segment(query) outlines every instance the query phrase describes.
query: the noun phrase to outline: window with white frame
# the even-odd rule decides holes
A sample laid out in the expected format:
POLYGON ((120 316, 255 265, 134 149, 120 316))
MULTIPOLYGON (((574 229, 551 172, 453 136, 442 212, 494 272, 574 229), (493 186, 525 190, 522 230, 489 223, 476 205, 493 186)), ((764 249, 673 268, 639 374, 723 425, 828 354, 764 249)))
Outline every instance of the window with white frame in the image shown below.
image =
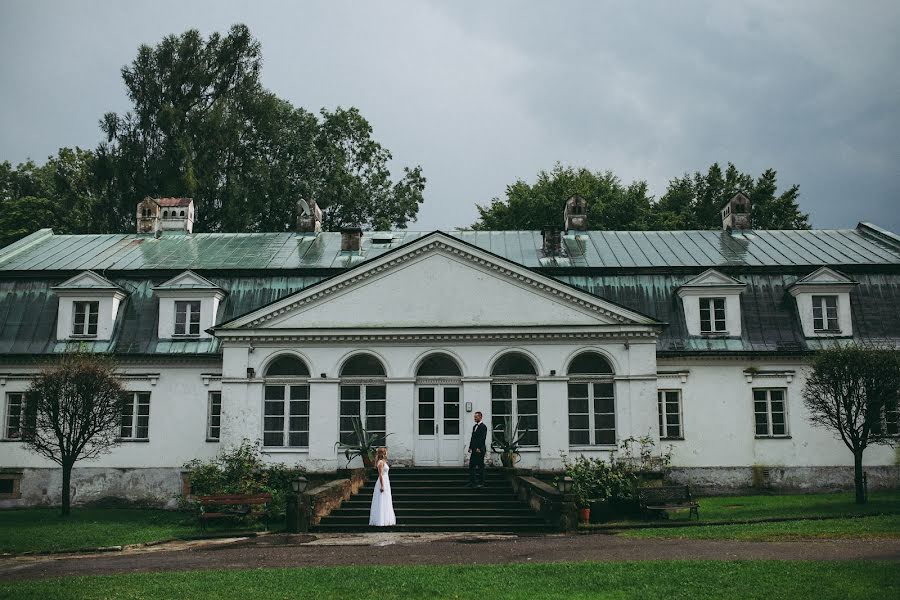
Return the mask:
POLYGON ((97 336, 99 312, 99 301, 74 301, 73 306, 74 314, 72 336, 92 337, 97 336))
POLYGON ((571 362, 568 369, 569 381, 568 386, 569 446, 603 445, 608 446, 616 444, 615 394, 612 367, 605 357, 597 352, 586 351, 579 354, 571 362))
POLYGON ((383 382, 386 372, 380 360, 372 354, 357 354, 346 361, 339 372, 341 378, 339 408, 339 443, 345 445, 357 444, 354 423, 358 420, 367 433, 376 434, 375 445, 384 445, 386 440, 386 415, 387 389, 383 382))
POLYGON ((6 394, 6 420, 4 430, 4 435, 5 439, 14 440, 23 438, 29 431, 33 431, 36 426, 36 406, 33 402, 29 402, 27 394, 23 392, 10 392, 6 394))
POLYGON ((702 334, 727 333, 725 304, 726 302, 725 298, 700 298, 700 330, 702 334))
POLYGON ((292 447, 307 448, 309 444, 309 386, 305 384, 265 384, 263 445, 267 447, 292 447))
POLYGON ((221 391, 211 391, 208 396, 207 435, 206 433, 207 441, 220 441, 221 417, 221 391))
POLYGON ((179 336, 199 336, 200 332, 200 317, 201 303, 198 299, 194 301, 175 301, 175 320, 174 335, 179 336))
POLYGON ((510 352, 502 356, 497 360, 492 369, 493 382, 491 388, 492 421, 495 429, 502 428, 507 418, 522 436, 520 445, 527 447, 539 447, 538 389, 536 369, 530 359, 524 354, 517 352, 510 352))
POLYGON ((900 406, 896 401, 891 405, 885 407, 885 416, 884 420, 885 424, 885 430, 888 435, 896 436, 900 435, 900 406))
POLYGON ((681 390, 658 390, 658 404, 659 434, 661 439, 683 439, 681 404, 681 390))
POLYGON ((124 392, 121 397, 122 401, 120 433, 120 439, 136 441, 147 440, 149 431, 150 392, 124 392))
POLYGON ((813 321, 813 327, 814 331, 840 331, 838 313, 838 300, 836 295, 812 295, 813 321))
POLYGON ((786 390, 782 388, 754 388, 753 392, 755 423, 755 433, 757 437, 776 437, 788 435, 786 400, 786 390))

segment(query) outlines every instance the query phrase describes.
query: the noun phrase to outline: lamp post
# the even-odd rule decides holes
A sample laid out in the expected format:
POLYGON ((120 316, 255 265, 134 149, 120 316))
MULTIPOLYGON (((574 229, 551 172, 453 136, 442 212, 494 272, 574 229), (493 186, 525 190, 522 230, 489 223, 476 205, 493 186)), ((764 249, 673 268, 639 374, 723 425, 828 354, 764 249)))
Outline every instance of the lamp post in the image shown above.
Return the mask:
POLYGON ((577 509, 572 492, 574 485, 573 477, 565 476, 558 482, 558 488, 561 494, 560 519, 560 526, 563 531, 567 531, 573 529, 577 524, 577 509))
POLYGON ((301 475, 291 481, 291 488, 292 492, 287 499, 287 530, 292 533, 307 532, 309 528, 308 512, 304 493, 308 486, 308 482, 307 478, 301 475))

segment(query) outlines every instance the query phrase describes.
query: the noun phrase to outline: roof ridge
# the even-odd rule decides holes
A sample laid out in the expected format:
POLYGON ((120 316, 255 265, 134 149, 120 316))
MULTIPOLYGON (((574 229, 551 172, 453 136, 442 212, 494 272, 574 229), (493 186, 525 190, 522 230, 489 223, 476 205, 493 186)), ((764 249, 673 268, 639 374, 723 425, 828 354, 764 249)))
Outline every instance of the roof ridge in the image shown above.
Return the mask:
POLYGON ((0 261, 11 257, 28 248, 29 248, 45 239, 54 235, 52 228, 44 228, 36 231, 28 235, 5 247, 0 247, 0 261))

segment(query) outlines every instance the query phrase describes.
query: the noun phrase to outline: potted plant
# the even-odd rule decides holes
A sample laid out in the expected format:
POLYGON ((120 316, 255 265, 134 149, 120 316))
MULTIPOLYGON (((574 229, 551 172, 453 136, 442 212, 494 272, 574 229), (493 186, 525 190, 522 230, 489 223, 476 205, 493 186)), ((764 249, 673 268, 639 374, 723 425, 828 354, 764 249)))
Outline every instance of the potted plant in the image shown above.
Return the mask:
POLYGON ((512 468, 520 457, 518 450, 522 440, 529 430, 519 431, 518 423, 514 426, 510 417, 505 417, 502 422, 495 427, 493 432, 491 446, 492 451, 499 453, 502 465, 506 468, 512 468))
POLYGON ((349 464, 357 456, 361 457, 365 467, 370 468, 374 466, 374 460, 377 448, 382 444, 378 443, 380 436, 374 433, 367 432, 364 427, 360 417, 352 417, 352 423, 355 441, 349 444, 335 443, 336 446, 340 445, 344 450, 344 454, 349 464))

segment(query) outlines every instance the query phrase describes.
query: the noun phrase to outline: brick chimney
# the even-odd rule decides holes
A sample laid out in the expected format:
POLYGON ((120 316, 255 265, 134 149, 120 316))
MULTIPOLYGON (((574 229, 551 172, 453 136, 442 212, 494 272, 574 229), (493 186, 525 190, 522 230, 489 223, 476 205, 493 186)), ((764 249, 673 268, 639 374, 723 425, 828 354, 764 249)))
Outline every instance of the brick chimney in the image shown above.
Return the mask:
POLYGON ((351 226, 341 228, 341 252, 359 252, 361 247, 362 229, 358 226, 351 226))
POLYGON ((542 250, 544 256, 549 257, 559 256, 561 253, 561 232, 558 226, 545 226, 542 230, 543 243, 542 250))
POLYGON ((723 231, 731 232, 733 230, 751 230, 751 203, 748 197, 742 193, 739 192, 732 197, 721 211, 723 231))
POLYGON ((583 231, 587 229, 587 203, 585 199, 576 194, 569 198, 566 204, 564 214, 565 229, 567 232, 572 231, 583 231))

